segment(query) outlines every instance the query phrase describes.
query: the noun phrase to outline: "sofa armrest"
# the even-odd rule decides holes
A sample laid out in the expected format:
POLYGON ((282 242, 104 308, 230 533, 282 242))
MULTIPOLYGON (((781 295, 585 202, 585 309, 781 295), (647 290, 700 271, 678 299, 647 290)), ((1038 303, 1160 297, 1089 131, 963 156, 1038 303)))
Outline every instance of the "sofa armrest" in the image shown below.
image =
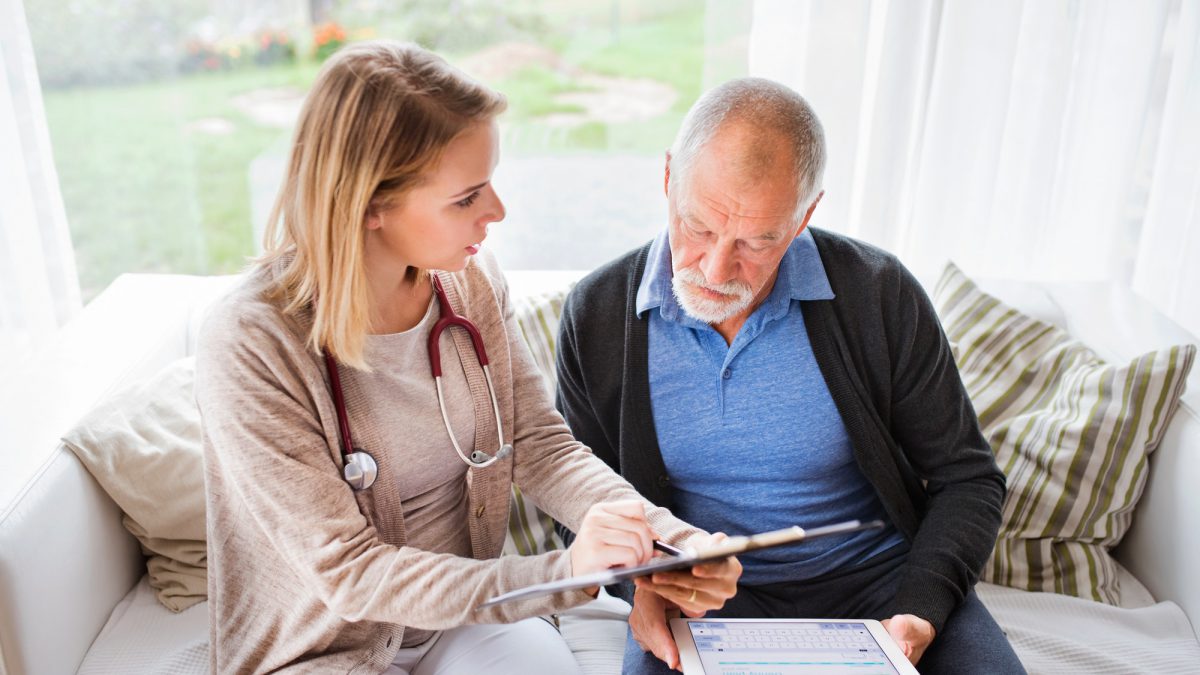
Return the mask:
POLYGON ((4 373, 6 385, 0 392, 0 437, 5 441, 0 456, 0 673, 73 673, 114 607, 146 571, 136 540, 123 528, 120 511, 68 449, 58 439, 106 395, 135 380, 151 375, 167 364, 188 354, 194 342, 194 329, 205 306, 233 285, 235 278, 137 274, 121 276, 26 362, 4 373))
POLYGON ((1146 490, 1135 511, 1131 529, 1114 553, 1116 558, 1132 572, 1151 592, 1157 600, 1171 600, 1178 604, 1188 616, 1196 635, 1200 639, 1200 577, 1195 573, 1200 567, 1200 531, 1195 520, 1200 511, 1200 492, 1195 488, 1200 479, 1200 414, 1186 403, 1180 407, 1168 428, 1160 446, 1150 458, 1150 475, 1146 490))
POLYGON ((8 673, 73 673, 115 605, 145 572, 138 544, 123 526, 119 509, 69 450, 60 445, 18 498, 0 516, 0 650, 8 673))

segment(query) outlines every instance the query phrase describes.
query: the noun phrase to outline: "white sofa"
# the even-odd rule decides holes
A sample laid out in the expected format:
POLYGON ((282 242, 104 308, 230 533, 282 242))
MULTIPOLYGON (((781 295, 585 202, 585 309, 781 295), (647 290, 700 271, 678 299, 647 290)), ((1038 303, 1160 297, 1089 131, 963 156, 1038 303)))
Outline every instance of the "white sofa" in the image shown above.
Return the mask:
MULTIPOLYGON (((125 274, 29 362, 8 373, 0 394, 0 525, 0 675, 87 672, 203 672, 207 666, 207 607, 203 604, 176 615, 157 605, 144 580, 145 566, 135 539, 123 528, 119 510, 58 438, 101 399, 125 383, 151 375, 168 363, 191 352, 204 307, 229 286, 232 278, 125 274)), ((1152 460, 1151 479, 1130 533, 1116 553, 1130 573, 1122 584, 1123 610, 1072 598, 981 585, 980 593, 1007 632, 1031 672, 1178 672, 1180 663, 1200 664, 1194 628, 1200 613, 1200 451, 1200 373, 1193 373, 1184 402, 1152 460)), ((984 283, 983 287, 1042 318, 1052 319, 1109 359, 1124 359, 1158 346, 1196 340, 1125 290, 1094 284, 1040 286, 984 283)), ((590 672, 614 672, 624 637, 623 602, 609 598, 575 612, 562 628, 581 663, 590 672)), ((511 274, 516 295, 559 284, 571 274, 511 274)))

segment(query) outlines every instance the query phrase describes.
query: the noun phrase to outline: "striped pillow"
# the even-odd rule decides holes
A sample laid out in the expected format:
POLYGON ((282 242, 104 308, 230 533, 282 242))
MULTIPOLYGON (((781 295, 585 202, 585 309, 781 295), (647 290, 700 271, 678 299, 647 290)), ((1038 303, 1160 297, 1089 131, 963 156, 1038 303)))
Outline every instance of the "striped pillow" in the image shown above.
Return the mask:
MULTIPOLYGON (((572 285, 561 289, 532 296, 513 298, 514 313, 524 340, 528 345, 535 362, 542 373, 547 386, 552 395, 556 387, 555 347, 563 304, 572 285)), ((503 549, 503 554, 530 555, 564 548, 563 542, 554 530, 552 519, 538 509, 533 502, 524 498, 518 487, 514 485, 510 507, 509 530, 503 549)))
POLYGON ((556 346, 559 324, 565 300, 574 283, 559 289, 513 299, 514 312, 524 340, 527 344, 549 390, 553 396, 556 389, 556 346))
POLYGON ((1018 588, 1067 594, 1118 605, 1118 579, 1115 564, 1108 552, 1125 535, 1147 479, 1147 457, 1157 446, 1182 394, 1197 349, 1193 345, 1175 346, 1148 353, 1125 364, 1105 364, 1096 354, 1062 330, 1024 315, 979 290, 953 263, 946 268, 934 292, 934 301, 954 351, 960 372, 983 429, 1009 482, 998 543, 982 574, 986 581, 1018 588))

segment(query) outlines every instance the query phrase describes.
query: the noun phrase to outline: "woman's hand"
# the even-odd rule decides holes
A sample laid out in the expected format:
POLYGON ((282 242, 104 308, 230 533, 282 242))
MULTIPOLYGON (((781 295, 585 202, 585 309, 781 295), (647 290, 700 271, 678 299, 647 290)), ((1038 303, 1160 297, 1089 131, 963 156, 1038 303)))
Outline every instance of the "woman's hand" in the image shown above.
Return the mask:
MULTIPOLYGON (((694 566, 688 570, 655 573, 649 578, 643 577, 634 580, 638 589, 654 592, 681 609, 688 617, 699 618, 709 610, 722 608, 727 599, 736 595, 737 582, 742 572, 742 566, 734 556, 723 560, 694 566)), ((705 537, 698 537, 691 540, 688 544, 700 550, 728 539, 723 533, 716 533, 705 537)))
MULTIPOLYGON (((653 554, 653 542, 656 536, 646 520, 644 502, 637 499, 596 504, 587 511, 579 531, 569 549, 573 575, 582 575, 602 571, 617 566, 635 566, 647 562, 653 554)), ((593 595, 598 594, 598 587, 587 591, 593 595)))

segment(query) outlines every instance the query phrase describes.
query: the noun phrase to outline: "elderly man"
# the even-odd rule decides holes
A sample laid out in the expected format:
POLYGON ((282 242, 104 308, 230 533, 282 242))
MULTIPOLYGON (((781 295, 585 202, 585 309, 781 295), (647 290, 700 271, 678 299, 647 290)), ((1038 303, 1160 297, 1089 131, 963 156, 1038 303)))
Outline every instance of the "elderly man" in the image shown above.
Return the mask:
MULTIPOLYGON (((702 96, 689 113, 666 160, 665 188, 669 203, 669 226, 652 242, 600 268, 576 286, 565 306, 558 351, 559 405, 575 435, 651 500, 704 529, 741 535, 793 525, 813 526, 851 519, 882 519, 887 527, 744 555, 738 593, 714 616, 880 618, 910 660, 932 673, 1010 673, 1023 671, 1005 637, 972 589, 995 541, 1006 484, 974 415, 934 309, 913 276, 890 254, 849 238, 806 227, 820 199, 825 147, 821 123, 803 98, 778 83, 752 78, 728 82, 702 96)), ((625 672, 659 672, 678 665, 678 653, 665 622, 674 610, 642 579, 634 592, 625 672)))

